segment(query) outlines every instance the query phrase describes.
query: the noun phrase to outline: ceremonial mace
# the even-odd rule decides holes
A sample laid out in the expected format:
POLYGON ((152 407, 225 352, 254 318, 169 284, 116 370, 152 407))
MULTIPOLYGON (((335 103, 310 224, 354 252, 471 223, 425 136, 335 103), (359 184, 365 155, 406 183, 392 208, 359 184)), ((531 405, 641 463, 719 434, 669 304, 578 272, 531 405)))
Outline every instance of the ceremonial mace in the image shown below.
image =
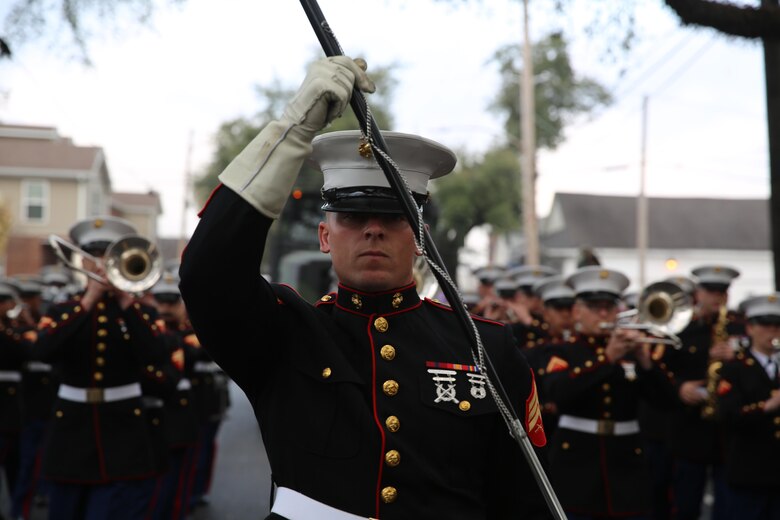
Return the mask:
MULTIPOLYGON (((417 230, 418 245, 432 270, 463 331, 470 340, 473 357, 480 370, 485 373, 488 388, 510 431, 511 436, 518 442, 551 511, 556 520, 566 520, 566 516, 529 440, 521 421, 512 407, 495 369, 482 345, 479 334, 469 314, 455 285, 447 271, 430 234, 423 224, 421 213, 406 184, 388 153, 386 144, 379 129, 371 115, 362 92, 354 88, 350 102, 375 160, 383 171, 390 186, 401 202, 403 211, 412 228, 417 230)), ((339 56, 344 54, 316 0, 301 0, 301 4, 320 43, 326 56, 339 56)))

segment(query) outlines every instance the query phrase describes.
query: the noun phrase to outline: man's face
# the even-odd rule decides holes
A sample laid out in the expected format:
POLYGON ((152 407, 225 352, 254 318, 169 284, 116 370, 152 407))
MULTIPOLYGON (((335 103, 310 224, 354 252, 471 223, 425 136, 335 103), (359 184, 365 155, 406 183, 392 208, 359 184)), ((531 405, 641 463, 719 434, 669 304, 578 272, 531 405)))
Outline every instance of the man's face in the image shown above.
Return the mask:
POLYGON ((579 324, 579 332, 591 335, 605 335, 611 332, 607 329, 602 328, 602 323, 607 323, 614 324, 617 318, 618 309, 615 301, 598 299, 594 300, 578 300, 574 303, 573 314, 574 322, 579 324))
POLYGON ((746 331, 751 340, 752 347, 767 355, 772 353, 773 349, 772 341, 776 339, 780 340, 780 323, 777 322, 764 324, 750 321, 746 326, 746 331))
POLYGON ((713 290, 702 287, 698 287, 696 290, 696 300, 702 314, 708 316, 717 314, 722 306, 727 304, 728 298, 728 291, 713 290))
POLYGON ((358 213, 327 213, 325 221, 320 223, 318 232, 321 252, 330 253, 334 270, 340 282, 355 289, 371 292, 393 289, 411 283, 413 279, 413 262, 417 253, 412 230, 403 215, 394 215, 358 213))
POLYGON ((549 304, 545 304, 542 311, 545 322, 548 323, 553 334, 559 334, 564 330, 572 330, 574 321, 573 322, 572 306, 570 301, 568 305, 561 305, 553 303, 549 304))
POLYGON ((185 319, 184 305, 180 297, 174 297, 166 294, 165 297, 159 296, 155 296, 155 300, 160 318, 170 325, 171 324, 179 324, 185 319))

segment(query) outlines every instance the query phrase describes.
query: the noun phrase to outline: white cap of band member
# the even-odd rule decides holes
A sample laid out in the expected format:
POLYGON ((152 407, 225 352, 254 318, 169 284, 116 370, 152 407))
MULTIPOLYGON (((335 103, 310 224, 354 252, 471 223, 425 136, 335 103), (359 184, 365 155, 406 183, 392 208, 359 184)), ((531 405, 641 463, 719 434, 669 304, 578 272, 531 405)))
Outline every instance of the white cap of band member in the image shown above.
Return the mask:
MULTIPOLYGON (((309 159, 311 165, 323 173, 324 179, 322 193, 324 201, 323 210, 337 212, 402 213, 401 206, 390 186, 383 171, 370 153, 366 153, 368 146, 361 147, 361 133, 357 131, 339 131, 319 135, 313 141, 313 151, 309 159)), ((382 132, 388 154, 397 166, 418 204, 424 204, 428 197, 427 180, 444 176, 453 170, 457 161, 455 154, 445 146, 420 136, 395 132, 382 132)))
POLYGON ((743 311, 747 320, 759 317, 775 317, 780 318, 780 293, 772 293, 772 294, 753 297, 747 299, 740 304, 740 307, 743 311))
POLYGON ((623 292, 629 285, 629 279, 623 274, 618 271, 604 268, 600 266, 589 266, 581 268, 567 278, 566 283, 573 288, 576 294, 577 298, 586 299, 617 299, 621 297, 623 292))
POLYGON ((127 235, 136 234, 137 232, 135 228, 129 221, 113 216, 100 216, 81 220, 72 226, 69 232, 69 236, 74 244, 83 249, 100 249, 104 250, 113 242, 127 235))
POLYGON ((566 284, 564 278, 558 275, 544 277, 533 284, 533 290, 540 298, 545 303, 560 300, 569 300, 573 302, 575 298, 575 292, 570 286, 566 284))
POLYGON ((726 290, 735 278, 739 277, 740 273, 738 270, 727 266, 712 265, 710 266, 703 266, 693 269, 691 273, 698 280, 698 285, 705 287, 712 286, 726 290))
POLYGON ((532 288, 535 283, 542 279, 559 274, 557 270, 551 267, 542 265, 523 265, 510 269, 506 275, 513 277, 517 282, 519 287, 523 287, 532 288))

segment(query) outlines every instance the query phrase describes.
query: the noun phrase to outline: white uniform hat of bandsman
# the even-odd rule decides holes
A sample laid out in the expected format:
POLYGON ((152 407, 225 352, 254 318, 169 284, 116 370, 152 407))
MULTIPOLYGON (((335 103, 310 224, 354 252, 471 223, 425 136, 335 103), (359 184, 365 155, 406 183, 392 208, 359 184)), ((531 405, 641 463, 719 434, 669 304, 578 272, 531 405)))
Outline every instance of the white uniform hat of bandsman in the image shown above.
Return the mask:
POLYGON ((566 282, 574 291, 577 297, 583 299, 599 299, 612 298, 617 299, 621 297, 623 292, 629 285, 629 279, 622 273, 618 271, 609 269, 599 266, 586 266, 578 270, 567 278, 566 282))

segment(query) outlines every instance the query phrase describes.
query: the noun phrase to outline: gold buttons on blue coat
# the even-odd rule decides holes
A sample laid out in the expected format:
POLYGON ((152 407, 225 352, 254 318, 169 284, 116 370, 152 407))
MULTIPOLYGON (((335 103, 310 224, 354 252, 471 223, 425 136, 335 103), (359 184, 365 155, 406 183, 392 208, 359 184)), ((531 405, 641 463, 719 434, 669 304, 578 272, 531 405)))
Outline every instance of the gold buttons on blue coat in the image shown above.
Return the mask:
POLYGON ((389 431, 393 433, 397 432, 400 428, 400 420, 395 416, 390 416, 386 419, 385 423, 389 431))
POLYGON ((381 493, 382 501, 387 504, 394 502, 397 498, 398 493, 396 488, 390 486, 382 488, 381 493))
POLYGON ((389 328, 389 324, 387 320, 383 317, 378 317, 374 322, 374 326, 377 331, 382 332, 386 332, 389 328))
POLYGON ((384 345, 380 350, 380 354, 382 358, 387 361, 391 361, 395 358, 396 352, 395 348, 391 345, 384 345))
POLYGON ((331 376, 332 372, 331 368, 327 367, 322 370, 322 377, 325 379, 329 378, 331 376))
POLYGON ((385 455, 385 461, 387 465, 391 467, 397 467, 400 463, 400 453, 396 450, 389 450, 385 455))
POLYGON ((470 402, 466 400, 460 402, 458 406, 460 410, 465 412, 470 410, 471 406, 470 402))
POLYGON ((386 395, 391 396, 395 396, 398 392, 399 388, 399 384, 394 380, 388 380, 383 383, 383 391, 386 395))

